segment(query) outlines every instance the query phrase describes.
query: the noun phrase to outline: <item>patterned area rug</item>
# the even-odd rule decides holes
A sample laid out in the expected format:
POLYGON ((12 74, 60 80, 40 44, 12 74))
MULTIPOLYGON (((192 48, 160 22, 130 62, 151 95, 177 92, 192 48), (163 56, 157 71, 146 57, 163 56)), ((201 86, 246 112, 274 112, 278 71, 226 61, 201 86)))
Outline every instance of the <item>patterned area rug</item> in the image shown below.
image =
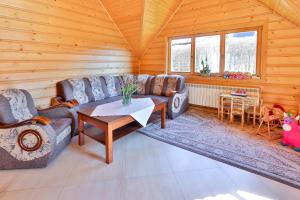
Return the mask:
POLYGON ((222 122, 218 120, 216 114, 211 112, 204 112, 198 109, 193 108, 174 120, 168 120, 166 129, 160 129, 160 122, 153 123, 145 128, 138 130, 143 134, 188 150, 211 158, 261 175, 300 189, 300 153, 295 152, 289 148, 280 146, 278 141, 270 142, 260 136, 254 135, 255 129, 249 126, 242 129, 239 125, 231 124, 227 122, 222 122))

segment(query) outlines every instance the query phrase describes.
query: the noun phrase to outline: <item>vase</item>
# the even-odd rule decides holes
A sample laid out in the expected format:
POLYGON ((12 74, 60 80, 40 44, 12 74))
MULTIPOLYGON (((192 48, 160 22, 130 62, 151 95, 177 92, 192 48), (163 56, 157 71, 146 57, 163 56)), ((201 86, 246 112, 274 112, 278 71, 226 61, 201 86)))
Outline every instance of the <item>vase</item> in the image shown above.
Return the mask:
POLYGON ((131 103, 132 95, 123 95, 122 100, 122 104, 125 105, 129 105, 131 103))

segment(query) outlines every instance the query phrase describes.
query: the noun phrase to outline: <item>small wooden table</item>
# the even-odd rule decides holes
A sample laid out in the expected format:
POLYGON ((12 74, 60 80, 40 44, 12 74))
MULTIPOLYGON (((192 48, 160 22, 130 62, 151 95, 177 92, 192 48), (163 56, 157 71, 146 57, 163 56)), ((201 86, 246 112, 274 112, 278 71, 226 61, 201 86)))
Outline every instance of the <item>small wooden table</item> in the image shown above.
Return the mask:
MULTIPOLYGON (((232 113, 233 107, 232 103, 234 99, 239 99, 242 103, 242 114, 241 112, 242 118, 242 127, 244 124, 244 117, 245 107, 252 107, 253 111, 253 126, 255 126, 256 120, 256 114, 257 106, 259 106, 259 98, 255 96, 237 96, 229 94, 220 94, 220 101, 218 109, 218 117, 223 121, 224 104, 224 100, 226 99, 230 99, 231 103, 230 120, 232 123, 232 113)), ((249 118, 248 119, 249 121, 249 118)))
MULTIPOLYGON (((80 109, 77 111, 78 115, 79 133, 79 145, 84 145, 84 134, 99 142, 104 144, 106 149, 106 163, 108 164, 113 161, 113 141, 129 133, 113 134, 117 131, 122 127, 124 127, 129 124, 136 121, 130 115, 120 116, 105 116, 95 117, 91 115, 96 106, 93 107, 80 109), (93 131, 89 131, 85 130, 84 122, 85 122, 97 128, 102 130, 105 134, 96 133, 93 131)), ((153 112, 160 111, 161 115, 161 128, 165 128, 166 118, 166 108, 167 100, 156 98, 152 98, 155 105, 153 112)), ((132 126, 134 127, 127 128, 127 132, 132 132, 141 127, 139 126, 132 126)))

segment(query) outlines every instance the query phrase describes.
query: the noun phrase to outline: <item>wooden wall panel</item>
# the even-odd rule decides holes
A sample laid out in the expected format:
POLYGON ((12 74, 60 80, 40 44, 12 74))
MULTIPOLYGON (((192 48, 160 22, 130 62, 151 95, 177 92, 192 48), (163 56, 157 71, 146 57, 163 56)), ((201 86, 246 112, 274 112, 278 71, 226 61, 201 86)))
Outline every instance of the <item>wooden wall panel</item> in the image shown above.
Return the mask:
POLYGON ((138 60, 133 54, 127 42, 98 0, 66 0, 62 1, 44 0, 1 0, 0 7, 0 89, 13 88, 23 88, 29 90, 33 96, 38 107, 44 107, 49 105, 50 98, 56 95, 55 83, 65 78, 85 76, 97 74, 134 72, 138 72, 138 60))
POLYGON ((151 43, 140 61, 140 67, 141 73, 146 73, 157 74, 166 72, 166 59, 167 39, 173 36, 177 36, 237 28, 249 27, 260 24, 264 26, 264 38, 265 50, 263 58, 262 75, 260 80, 245 80, 241 81, 231 80, 225 80, 221 78, 213 78, 196 76, 187 78, 187 82, 226 85, 248 86, 261 87, 264 101, 270 104, 278 103, 282 104, 287 108, 297 109, 299 107, 300 71, 300 27, 298 27, 274 12, 259 1, 253 0, 217 0, 213 1, 209 0, 185 0, 180 8, 161 32, 151 43))

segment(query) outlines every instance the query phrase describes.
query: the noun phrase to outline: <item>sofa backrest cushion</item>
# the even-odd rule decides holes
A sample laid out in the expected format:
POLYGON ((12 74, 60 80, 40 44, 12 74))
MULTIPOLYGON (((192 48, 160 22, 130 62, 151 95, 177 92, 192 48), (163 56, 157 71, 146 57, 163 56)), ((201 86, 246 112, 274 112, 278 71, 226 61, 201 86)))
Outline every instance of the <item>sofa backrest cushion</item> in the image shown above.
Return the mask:
POLYGON ((167 94, 173 91, 181 92, 184 89, 185 85, 185 78, 183 76, 179 75, 168 75, 167 80, 167 84, 165 94, 167 94))
POLYGON ((121 90, 120 77, 118 76, 108 75, 103 76, 104 79, 106 84, 106 92, 108 93, 108 97, 112 97, 116 96, 121 95, 121 90))
POLYGON ((35 107, 32 97, 26 90, 12 89, 6 89, 8 90, 4 90, 0 91, 0 123, 3 124, 9 124, 21 122, 30 119, 38 114, 37 110, 35 107))
POLYGON ((118 76, 120 84, 121 88, 122 87, 127 84, 136 84, 137 82, 137 76, 130 74, 125 74, 118 76))
POLYGON ((87 79, 83 78, 71 78, 73 79, 68 79, 57 83, 57 90, 58 96, 62 97, 65 101, 69 101, 75 99, 77 100, 79 104, 82 104, 87 103, 93 101, 92 89, 87 79))
POLYGON ((145 74, 140 74, 142 75, 137 75, 137 94, 140 95, 146 95, 150 94, 150 90, 152 79, 153 81, 154 76, 149 75, 145 74))
POLYGON ((138 85, 137 86, 137 90, 136 94, 141 95, 148 95, 150 92, 151 82, 154 77, 154 76, 149 75, 145 74, 136 75, 128 74, 123 74, 125 75, 120 75, 119 78, 120 84, 122 88, 125 85, 130 83, 138 85))
POLYGON ((150 94, 157 95, 167 96, 170 92, 175 91, 180 92, 184 89, 185 85, 185 80, 183 76, 177 75, 156 75, 151 84, 150 94))
POLYGON ((106 84, 103 78, 104 77, 96 76, 90 76, 86 78, 90 85, 91 89, 91 91, 92 101, 96 101, 101 100, 107 97, 108 95, 105 89, 106 89, 106 84))
POLYGON ((166 83, 165 83, 167 79, 167 75, 157 75, 153 80, 151 84, 151 91, 150 93, 154 95, 163 95, 163 93, 165 89, 166 83))

